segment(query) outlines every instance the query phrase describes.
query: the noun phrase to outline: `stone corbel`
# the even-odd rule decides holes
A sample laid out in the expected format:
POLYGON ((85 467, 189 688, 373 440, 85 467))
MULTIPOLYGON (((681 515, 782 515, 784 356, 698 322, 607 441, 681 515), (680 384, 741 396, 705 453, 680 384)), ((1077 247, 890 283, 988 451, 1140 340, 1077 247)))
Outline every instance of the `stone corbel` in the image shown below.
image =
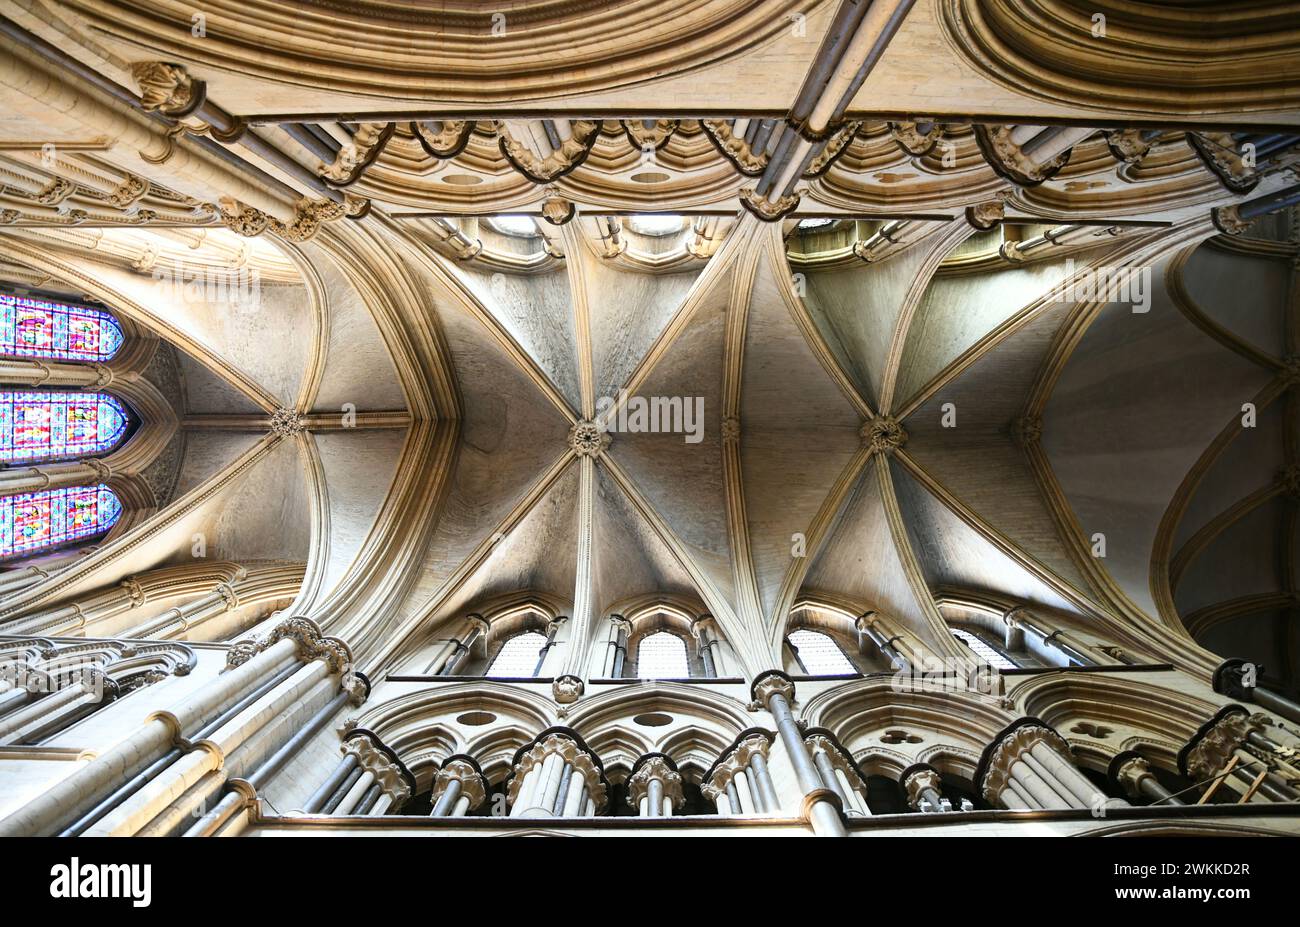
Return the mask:
POLYGON ((707 120, 701 120, 701 125, 706 135, 722 155, 743 177, 758 177, 762 175, 767 165, 768 159, 766 154, 753 152, 744 138, 733 134, 729 123, 725 120, 707 120))
POLYGON ((543 201, 541 211, 543 220, 556 227, 565 225, 577 216, 577 207, 575 203, 557 195, 549 197, 543 201))
POLYGON ((532 182, 538 184, 549 184, 567 175, 585 162, 599 137, 601 125, 598 121, 578 120, 571 123, 572 133, 555 151, 543 158, 538 156, 525 145, 511 136, 504 123, 498 121, 495 126, 499 141, 500 151, 512 167, 532 182))
POLYGON ((1229 191, 1236 194, 1246 194, 1256 187, 1261 178, 1253 166, 1248 166, 1238 148, 1236 140, 1230 133, 1216 132, 1206 132, 1202 133, 1188 132, 1186 136, 1187 141, 1206 166, 1229 191))
POLYGON ((776 222, 783 219, 797 208, 802 196, 796 192, 773 201, 758 195, 753 188, 744 188, 740 193, 741 206, 763 222, 776 222))
POLYGON ((395 132, 396 123, 361 123, 349 144, 343 145, 336 154, 335 161, 319 171, 321 177, 330 187, 341 188, 355 184, 373 162, 380 156, 395 132))
POLYGON ((1128 128, 1106 132, 1105 136, 1108 148, 1116 159, 1126 164, 1137 164, 1147 155, 1153 146, 1153 142, 1144 139, 1142 130, 1134 128, 1128 128))
POLYGON ((140 106, 146 111, 157 111, 173 118, 180 119, 193 113, 203 105, 206 97, 206 86, 204 81, 191 78, 183 66, 157 61, 146 61, 132 64, 130 70, 141 92, 140 106))
POLYGON ((970 206, 966 208, 965 215, 968 222, 972 227, 980 231, 988 231, 998 226, 1005 219, 1005 199, 999 198, 970 206))
POLYGON ((431 121, 419 121, 410 123, 410 130, 426 153, 436 160, 448 160, 455 157, 465 149, 477 124, 474 120, 448 120, 435 123, 431 121))
POLYGON ((553 680, 553 696, 556 702, 562 705, 567 705, 575 702, 581 697, 585 690, 585 686, 581 678, 573 675, 563 675, 553 680))
POLYGON ((1073 148, 1067 149, 1054 157, 1040 163, 1023 153, 1020 147, 1010 138, 1015 126, 974 124, 973 128, 976 140, 985 159, 997 174, 1020 186, 1037 186, 1054 176, 1068 163, 1073 148))
POLYGON ((937 122, 930 122, 928 130, 922 131, 918 122, 887 122, 891 137, 903 152, 912 157, 923 157, 931 153, 943 135, 943 127, 937 122))

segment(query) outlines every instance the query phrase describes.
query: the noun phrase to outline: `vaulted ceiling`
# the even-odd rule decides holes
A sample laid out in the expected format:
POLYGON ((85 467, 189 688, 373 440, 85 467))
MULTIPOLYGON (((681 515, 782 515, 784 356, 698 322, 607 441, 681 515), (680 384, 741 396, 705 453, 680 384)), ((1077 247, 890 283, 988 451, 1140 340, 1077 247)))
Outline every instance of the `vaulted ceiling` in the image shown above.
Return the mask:
POLYGON ((405 665, 455 616, 530 600, 571 616, 577 639, 626 603, 657 598, 714 615, 749 676, 777 664, 790 610, 807 598, 884 612, 939 654, 954 651, 941 608, 952 589, 1000 603, 1026 602, 1146 656, 1207 673, 1224 656, 1247 656, 1291 686, 1300 645, 1296 616, 1296 266, 1300 237, 1293 210, 1267 216, 1233 237, 1220 210, 1294 184, 1295 153, 1276 144, 1298 121, 1292 86, 1297 44, 1264 3, 1222 20, 1192 5, 1201 30, 1119 3, 1090 4, 1109 19, 1116 51, 1139 46, 1169 65, 1154 76, 1078 57, 1080 4, 1036 2, 1032 13, 1061 30, 1053 45, 1000 5, 937 0, 895 5, 898 29, 860 82, 813 79, 852 3, 514 4, 499 25, 472 3, 420 15, 390 4, 209 3, 199 24, 186 4, 66 1, 3 4, 6 62, 0 65, 0 281, 99 300, 178 357, 183 441, 173 495, 51 578, 0 603, 0 623, 185 560, 200 533, 223 560, 302 562, 304 583, 291 607, 347 640, 365 669, 405 665), (700 434, 626 430, 628 406, 651 396, 702 404, 700 434), (254 309, 168 285, 198 267, 256 272, 254 309), (1233 61, 1212 56, 1195 83, 1183 79, 1182 55, 1208 53, 1214 28, 1255 43, 1254 96, 1233 61), (807 87, 838 114, 815 145, 788 129, 807 87), (1097 276, 1125 272, 1142 288, 1132 300, 1083 290, 1097 276), (1245 173, 1213 152, 1248 142, 1262 153, 1245 173), (758 194, 787 147, 805 152, 794 171, 758 194), (1037 163, 1017 146, 1033 138, 1063 150, 1037 163), (682 215, 655 235, 635 215, 682 215), (489 217, 527 216, 521 235, 489 217))

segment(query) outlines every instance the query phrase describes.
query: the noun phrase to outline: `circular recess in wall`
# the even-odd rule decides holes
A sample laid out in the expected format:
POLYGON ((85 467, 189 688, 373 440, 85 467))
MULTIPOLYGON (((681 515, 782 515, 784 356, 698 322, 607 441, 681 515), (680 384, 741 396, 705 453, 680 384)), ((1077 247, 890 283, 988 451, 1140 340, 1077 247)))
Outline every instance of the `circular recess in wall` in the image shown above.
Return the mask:
POLYGON ((463 174, 452 174, 442 178, 444 183, 456 186, 470 186, 479 184, 483 182, 483 178, 475 175, 463 174))
POLYGON ((497 719, 496 715, 492 713, 484 711, 473 711, 462 714, 456 718, 457 723, 467 726, 480 726, 489 724, 497 719))
POLYGON ((668 714, 656 712, 651 712, 635 716, 633 720, 637 725, 652 727, 666 726, 672 722, 673 718, 668 714))
POLYGON ((662 172, 650 171, 645 171, 633 175, 629 178, 634 182, 645 184, 660 183, 667 181, 671 179, 670 175, 662 172))

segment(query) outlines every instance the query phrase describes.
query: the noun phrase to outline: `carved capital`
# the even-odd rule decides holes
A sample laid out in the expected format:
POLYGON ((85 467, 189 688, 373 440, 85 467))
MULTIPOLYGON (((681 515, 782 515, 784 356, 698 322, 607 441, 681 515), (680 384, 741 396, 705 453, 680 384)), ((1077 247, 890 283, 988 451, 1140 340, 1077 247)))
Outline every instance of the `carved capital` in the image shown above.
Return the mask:
POLYGON ((356 757, 362 769, 373 774, 376 782, 384 793, 391 797, 393 805, 399 805, 410 797, 411 792, 409 783, 403 770, 393 759, 389 751, 385 749, 368 733, 358 733, 347 740, 341 747, 343 755, 356 757))
POLYGON ((783 695, 788 703, 794 704, 795 688, 793 681, 782 672, 771 670, 757 677, 751 686, 751 693, 754 703, 763 708, 767 708, 773 695, 778 694, 783 695))
POLYGON ((576 742, 572 737, 560 732, 554 732, 535 742, 517 758, 515 768, 507 790, 508 801, 513 807, 523 782, 529 772, 543 763, 552 755, 559 755, 564 762, 570 764, 576 772, 580 772, 587 787, 588 795, 599 810, 605 803, 607 796, 603 774, 595 757, 576 742))
POLYGON ((942 789, 940 776, 937 770, 927 766, 916 766, 908 770, 900 782, 906 795, 909 806, 916 810, 921 810, 922 792, 929 789, 941 794, 942 789))
POLYGON ((673 809, 680 809, 685 801, 682 786, 682 777, 664 756, 652 755, 640 763, 631 777, 627 781, 628 800, 629 807, 638 808, 642 798, 646 796, 651 781, 656 779, 661 782, 664 796, 671 798, 673 809))
POLYGON ((997 806, 999 798, 1012 777, 1011 770, 1023 755, 1039 743, 1045 744, 1062 756, 1067 762, 1071 762, 1072 753, 1067 742, 1052 729, 1037 723, 1028 723, 1015 728, 1002 736, 988 757, 981 786, 982 795, 989 804, 997 806))
POLYGON ((449 758, 436 775, 431 795, 432 800, 435 805, 452 781, 460 782, 461 795, 469 799, 469 809, 474 809, 481 805, 486 797, 486 783, 480 771, 468 759, 458 758, 449 758))
POLYGON ((798 207, 801 197, 799 193, 793 193, 787 196, 783 196, 774 201, 758 195, 753 188, 744 188, 740 194, 740 202, 745 209, 762 221, 767 222, 776 222, 786 217, 798 207))

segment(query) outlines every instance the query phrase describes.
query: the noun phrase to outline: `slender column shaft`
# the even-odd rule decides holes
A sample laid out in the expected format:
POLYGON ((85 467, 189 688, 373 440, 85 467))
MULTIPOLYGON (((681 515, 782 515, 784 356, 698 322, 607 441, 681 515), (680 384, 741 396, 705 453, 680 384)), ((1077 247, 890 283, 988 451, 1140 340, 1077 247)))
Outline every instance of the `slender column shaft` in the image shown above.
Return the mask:
POLYGON ((462 789, 462 783, 456 779, 451 779, 433 807, 431 813, 431 817, 439 817, 448 816, 460 797, 462 789))
POLYGON ((358 760, 355 755, 349 754, 341 759, 335 769, 322 785, 312 794, 304 805, 303 810, 308 813, 313 813, 320 810, 337 787, 347 778, 349 773, 356 767, 358 760))
MULTIPOLYGON (((776 722, 783 744, 795 770, 800 789, 806 794, 822 787, 819 775, 808 754, 808 750, 798 729, 785 695, 778 691, 773 691, 768 698, 768 707, 776 722)), ((846 832, 837 810, 825 801, 815 801, 810 810, 814 831, 827 836, 845 836, 846 832)))

